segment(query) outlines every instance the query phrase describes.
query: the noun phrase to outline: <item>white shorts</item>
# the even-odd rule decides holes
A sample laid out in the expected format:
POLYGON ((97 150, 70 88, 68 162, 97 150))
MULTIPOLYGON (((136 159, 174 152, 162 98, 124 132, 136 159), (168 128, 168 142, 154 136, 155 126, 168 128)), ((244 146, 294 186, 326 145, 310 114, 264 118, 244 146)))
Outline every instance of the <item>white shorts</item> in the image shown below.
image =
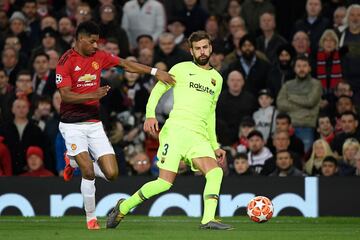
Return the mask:
POLYGON ((65 141, 68 156, 73 157, 77 155, 82 152, 89 152, 96 162, 103 155, 111 154, 115 154, 113 148, 106 135, 101 122, 91 123, 66 123, 60 122, 59 129, 65 141))

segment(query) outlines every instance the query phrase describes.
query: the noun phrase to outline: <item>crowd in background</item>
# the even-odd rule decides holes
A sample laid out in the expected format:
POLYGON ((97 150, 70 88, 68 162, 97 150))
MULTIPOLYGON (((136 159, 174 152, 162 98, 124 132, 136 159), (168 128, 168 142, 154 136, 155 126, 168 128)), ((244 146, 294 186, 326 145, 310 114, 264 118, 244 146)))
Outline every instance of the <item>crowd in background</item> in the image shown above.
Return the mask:
MULTIPOLYGON (((55 69, 59 57, 74 45, 74 33, 77 25, 85 21, 92 20, 99 23, 101 30, 98 48, 124 58, 167 71, 178 62, 192 60, 186 39, 193 31, 204 30, 212 37, 213 53, 210 59, 211 65, 220 72, 224 79, 224 86, 218 101, 216 116, 218 141, 228 154, 224 168, 225 175, 312 176, 360 176, 360 134, 358 115, 360 108, 360 6, 356 0, 186 0, 98 0, 6 0, 0 2, 0 176, 62 176, 65 163, 65 142, 58 130, 61 96, 57 90, 55 69)), ((119 68, 112 68, 102 71, 102 85, 112 86, 108 95, 101 100, 101 118, 118 159, 120 175, 157 175, 156 156, 158 141, 142 131, 147 100, 156 80, 152 76, 126 72, 119 68)), ((171 89, 161 99, 156 110, 160 126, 167 118, 174 102, 171 89)), ((181 175, 193 174, 182 161, 178 170, 181 175)))

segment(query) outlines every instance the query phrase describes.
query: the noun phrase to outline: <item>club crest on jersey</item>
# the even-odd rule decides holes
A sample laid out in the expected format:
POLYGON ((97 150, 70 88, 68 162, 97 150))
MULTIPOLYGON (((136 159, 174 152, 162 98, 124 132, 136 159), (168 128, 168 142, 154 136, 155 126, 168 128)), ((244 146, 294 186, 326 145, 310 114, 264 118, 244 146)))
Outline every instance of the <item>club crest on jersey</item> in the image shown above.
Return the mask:
POLYGON ((75 144, 71 144, 71 148, 74 152, 77 148, 77 145, 75 144))
POLYGON ((91 64, 94 69, 97 70, 99 69, 99 63, 98 63, 95 61, 93 61, 92 64, 91 64))
POLYGON ((211 79, 211 84, 214 86, 216 86, 216 80, 215 79, 211 79))
POLYGON ((56 84, 60 84, 61 83, 63 78, 62 79, 62 75, 58 74, 56 74, 56 84))

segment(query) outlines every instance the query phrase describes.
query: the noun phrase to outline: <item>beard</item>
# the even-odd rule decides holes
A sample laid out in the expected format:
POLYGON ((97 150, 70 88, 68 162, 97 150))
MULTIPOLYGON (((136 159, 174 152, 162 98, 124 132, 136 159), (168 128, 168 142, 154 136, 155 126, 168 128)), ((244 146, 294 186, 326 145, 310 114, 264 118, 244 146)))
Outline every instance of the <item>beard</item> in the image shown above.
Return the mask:
POLYGON ((291 66, 291 61, 284 60, 286 61, 280 61, 279 59, 279 65, 282 70, 285 70, 290 68, 291 66))
POLYGON ((242 55, 244 59, 248 62, 252 61, 253 58, 255 54, 255 52, 243 52, 242 55))
POLYGON ((297 78, 300 80, 304 80, 308 78, 309 74, 304 74, 303 76, 303 73, 300 77, 300 75, 297 75, 297 78))
POLYGON ((195 56, 194 59, 195 63, 201 66, 207 65, 209 62, 210 56, 202 55, 201 56, 197 58, 195 56))

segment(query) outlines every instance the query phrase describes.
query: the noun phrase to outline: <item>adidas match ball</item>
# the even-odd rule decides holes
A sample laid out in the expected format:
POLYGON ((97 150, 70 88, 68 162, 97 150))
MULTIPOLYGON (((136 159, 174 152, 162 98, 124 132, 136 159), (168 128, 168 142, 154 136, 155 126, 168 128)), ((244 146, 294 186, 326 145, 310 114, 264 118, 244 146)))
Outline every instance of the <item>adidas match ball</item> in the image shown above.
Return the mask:
POLYGON ((251 220, 258 223, 262 223, 267 221, 272 217, 274 209, 273 206, 272 202, 266 197, 262 196, 257 196, 254 198, 248 203, 247 208, 247 213, 251 220))

